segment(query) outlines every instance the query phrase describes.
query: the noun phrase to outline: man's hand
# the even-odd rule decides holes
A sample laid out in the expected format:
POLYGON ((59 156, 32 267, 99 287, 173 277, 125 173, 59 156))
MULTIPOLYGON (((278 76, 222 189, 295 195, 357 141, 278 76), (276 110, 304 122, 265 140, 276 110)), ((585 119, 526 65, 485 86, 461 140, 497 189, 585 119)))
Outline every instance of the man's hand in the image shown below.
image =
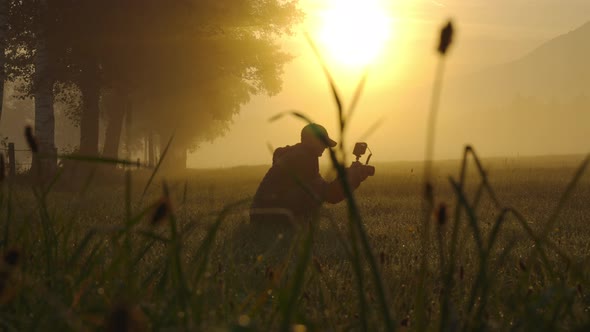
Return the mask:
POLYGON ((357 187, 370 175, 366 168, 361 164, 353 161, 352 166, 348 168, 349 177, 352 187, 356 188, 357 187))

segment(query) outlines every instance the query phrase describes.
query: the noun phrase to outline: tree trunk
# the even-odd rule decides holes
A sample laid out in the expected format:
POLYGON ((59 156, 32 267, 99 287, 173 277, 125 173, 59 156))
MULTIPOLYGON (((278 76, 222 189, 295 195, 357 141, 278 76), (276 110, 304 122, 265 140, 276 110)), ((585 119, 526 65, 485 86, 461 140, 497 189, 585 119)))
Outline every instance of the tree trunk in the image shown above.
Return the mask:
POLYGON ((123 125, 123 121, 130 105, 129 100, 121 98, 120 101, 118 100, 108 114, 108 117, 103 152, 103 156, 109 158, 118 158, 118 152, 121 138, 121 134, 123 125))
MULTIPOLYGON (((34 155, 33 160, 33 168, 38 167, 34 172, 43 178, 50 176, 55 172, 57 164, 57 160, 55 144, 55 126, 53 102, 54 101, 53 90, 54 81, 50 66, 49 55, 44 30, 41 26, 39 31, 34 64, 35 68, 35 88, 34 92, 35 104, 35 135, 38 143, 39 153, 34 155)), ((46 6, 40 10, 46 11, 46 6)))
POLYGON ((148 135, 148 165, 149 167, 153 167, 155 164, 155 151, 154 140, 154 136, 152 132, 151 131, 148 135))
POLYGON ((187 156, 187 148, 183 145, 184 146, 179 146, 178 148, 171 150, 172 154, 171 156, 174 163, 175 168, 182 171, 186 170, 187 156))
POLYGON ((149 147, 148 135, 145 135, 143 138, 143 147, 144 153, 142 162, 145 164, 147 162, 148 158, 148 145, 149 147))
POLYGON ((83 102, 83 106, 80 129, 80 154, 87 156, 98 156, 99 128, 99 117, 100 87, 98 79, 96 64, 93 61, 86 66, 80 86, 81 87, 83 102))
MULTIPOLYGON (((162 167, 163 171, 170 173, 175 172, 181 172, 186 170, 187 154, 187 149, 185 145, 181 143, 178 143, 173 141, 167 153, 162 162, 162 167)), ((162 151, 166 147, 162 146, 162 151)))
POLYGON ((0 0, 0 119, 1 119, 3 107, 4 89, 4 83, 6 79, 5 62, 6 62, 5 51, 7 46, 8 28, 8 0, 0 0))

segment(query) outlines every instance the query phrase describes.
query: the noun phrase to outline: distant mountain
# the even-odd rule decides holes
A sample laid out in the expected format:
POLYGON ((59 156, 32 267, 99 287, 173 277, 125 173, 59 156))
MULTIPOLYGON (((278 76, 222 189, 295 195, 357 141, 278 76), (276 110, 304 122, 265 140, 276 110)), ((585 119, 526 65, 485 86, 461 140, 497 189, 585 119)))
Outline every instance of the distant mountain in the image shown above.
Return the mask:
POLYGON ((507 66, 507 74, 516 79, 513 83, 526 92, 541 93, 573 96, 590 91, 590 21, 580 28, 558 37, 542 45, 531 53, 507 66))
POLYGON ((590 21, 577 29, 548 41, 520 59, 503 65, 499 65, 463 78, 451 84, 450 93, 461 93, 452 89, 461 89, 464 95, 467 90, 478 94, 487 89, 495 97, 508 93, 535 94, 543 94, 547 96, 575 96, 581 94, 588 94, 590 90, 590 21))
POLYGON ((481 146, 491 154, 519 153, 530 154, 590 152, 590 21, 577 29, 548 41, 518 60, 505 64, 496 66, 470 75, 446 81, 444 86, 442 110, 440 118, 442 149, 446 146, 456 148, 457 144, 470 143, 481 146))

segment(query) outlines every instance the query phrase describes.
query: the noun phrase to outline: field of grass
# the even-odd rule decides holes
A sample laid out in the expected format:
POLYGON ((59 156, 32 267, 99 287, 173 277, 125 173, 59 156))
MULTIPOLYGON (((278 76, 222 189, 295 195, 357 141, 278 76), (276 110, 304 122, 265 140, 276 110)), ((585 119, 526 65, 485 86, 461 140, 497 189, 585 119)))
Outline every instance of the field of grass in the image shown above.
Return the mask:
POLYGON ((386 330, 389 322, 393 328, 416 330, 527 330, 584 329, 590 327, 590 227, 590 174, 584 174, 562 204, 560 200, 584 158, 580 156, 483 160, 483 165, 498 202, 486 194, 477 195, 481 177, 471 163, 462 192, 454 191, 448 176, 459 179, 460 161, 436 162, 434 188, 435 215, 424 244, 423 226, 422 164, 413 162, 378 164, 376 173, 354 193, 377 268, 374 272, 356 232, 351 232, 346 202, 324 208, 316 227, 293 233, 269 234, 248 226, 247 207, 267 167, 242 167, 220 170, 194 170, 180 178, 156 179, 143 194, 149 175, 136 172, 106 181, 98 174, 89 183, 73 184, 63 177, 49 190, 16 183, 2 182, 0 221, 3 260, 0 275, 0 325, 4 331, 105 329, 114 331, 169 330, 292 330, 297 331, 386 330), (520 212, 521 222, 508 212, 502 220, 501 209, 509 207, 520 212), (455 225, 456 207, 463 208, 455 225), (552 225, 546 224, 560 207, 552 225), (464 191, 466 202, 458 202, 464 191))

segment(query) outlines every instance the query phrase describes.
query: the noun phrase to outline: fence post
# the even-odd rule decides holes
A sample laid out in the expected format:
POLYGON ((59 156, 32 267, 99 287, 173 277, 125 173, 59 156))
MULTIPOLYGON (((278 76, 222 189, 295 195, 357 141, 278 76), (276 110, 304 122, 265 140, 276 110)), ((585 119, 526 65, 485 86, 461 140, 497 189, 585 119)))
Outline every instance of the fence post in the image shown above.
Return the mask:
POLYGON ((16 165, 15 152, 15 148, 14 143, 9 143, 8 145, 8 149, 9 169, 9 176, 11 177, 15 177, 16 173, 16 165))

